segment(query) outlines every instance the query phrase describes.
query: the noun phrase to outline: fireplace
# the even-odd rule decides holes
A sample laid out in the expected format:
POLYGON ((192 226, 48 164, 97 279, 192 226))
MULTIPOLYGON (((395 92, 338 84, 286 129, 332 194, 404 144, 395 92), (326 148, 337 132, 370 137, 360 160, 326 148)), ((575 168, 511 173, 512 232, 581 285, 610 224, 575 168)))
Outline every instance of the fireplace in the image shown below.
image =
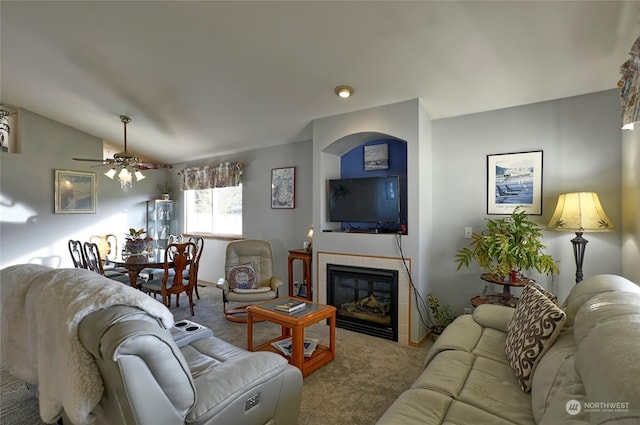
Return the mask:
POLYGON ((336 326, 350 330, 395 341, 398 341, 398 271, 381 269, 331 264, 327 264, 327 303, 336 307, 336 326))

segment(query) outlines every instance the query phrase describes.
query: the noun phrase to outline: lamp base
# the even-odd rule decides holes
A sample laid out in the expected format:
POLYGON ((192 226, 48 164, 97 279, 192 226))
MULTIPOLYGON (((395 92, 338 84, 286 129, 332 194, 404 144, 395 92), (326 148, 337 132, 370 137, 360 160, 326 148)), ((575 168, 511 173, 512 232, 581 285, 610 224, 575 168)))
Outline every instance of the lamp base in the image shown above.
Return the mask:
POLYGON ((575 281, 576 284, 583 280, 583 274, 582 269, 585 251, 588 240, 582 237, 583 232, 576 232, 576 237, 571 240, 573 246, 574 256, 576 264, 576 268, 575 281))

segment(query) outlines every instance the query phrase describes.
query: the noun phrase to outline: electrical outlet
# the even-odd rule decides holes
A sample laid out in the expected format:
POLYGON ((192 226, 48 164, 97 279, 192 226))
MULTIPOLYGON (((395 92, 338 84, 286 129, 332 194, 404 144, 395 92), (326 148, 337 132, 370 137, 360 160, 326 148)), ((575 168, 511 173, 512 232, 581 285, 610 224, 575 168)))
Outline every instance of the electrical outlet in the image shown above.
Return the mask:
POLYGON ((472 237, 472 227, 465 227, 464 230, 464 235, 465 239, 471 239, 472 237))

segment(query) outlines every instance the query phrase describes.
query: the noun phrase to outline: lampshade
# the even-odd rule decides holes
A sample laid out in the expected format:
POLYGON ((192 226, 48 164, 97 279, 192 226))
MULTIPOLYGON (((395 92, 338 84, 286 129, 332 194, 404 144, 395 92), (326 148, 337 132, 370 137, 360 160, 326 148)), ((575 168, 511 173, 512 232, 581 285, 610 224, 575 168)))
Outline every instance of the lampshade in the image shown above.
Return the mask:
POLYGON ((132 177, 135 176, 136 177, 136 181, 140 181, 146 178, 141 172, 142 171, 137 170, 132 174, 128 167, 124 166, 119 166, 121 167, 119 173, 116 166, 112 168, 104 174, 109 178, 112 179, 117 175, 123 189, 127 189, 132 186, 132 177))
POLYGON ((136 181, 140 181, 146 178, 139 170, 136 170, 134 174, 136 178, 136 181))
POLYGON ((581 232, 601 232, 614 231, 615 227, 606 214, 600 202, 597 194, 593 192, 580 192, 576 193, 567 193, 559 195, 555 211, 549 222, 547 230, 581 232))
POLYGON ((116 174, 116 170, 115 168, 111 168, 110 170, 105 173, 105 177, 106 176, 111 179, 114 179, 114 177, 116 174))
POLYGON ((310 227, 310 228, 307 235, 308 238, 312 238, 313 236, 313 227, 310 227))

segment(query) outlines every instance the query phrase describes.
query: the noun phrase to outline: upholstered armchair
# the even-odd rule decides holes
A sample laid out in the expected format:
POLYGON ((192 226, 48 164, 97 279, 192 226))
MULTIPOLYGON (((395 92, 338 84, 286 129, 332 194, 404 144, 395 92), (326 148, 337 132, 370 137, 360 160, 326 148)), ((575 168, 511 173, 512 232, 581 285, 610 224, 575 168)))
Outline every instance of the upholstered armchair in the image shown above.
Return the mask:
POLYGON ((273 267, 271 246, 268 242, 260 240, 241 240, 231 242, 226 246, 225 277, 219 279, 217 285, 223 292, 223 309, 226 319, 237 322, 246 322, 246 307, 251 304, 276 298, 279 294, 279 289, 284 283, 281 278, 273 276, 273 267))

